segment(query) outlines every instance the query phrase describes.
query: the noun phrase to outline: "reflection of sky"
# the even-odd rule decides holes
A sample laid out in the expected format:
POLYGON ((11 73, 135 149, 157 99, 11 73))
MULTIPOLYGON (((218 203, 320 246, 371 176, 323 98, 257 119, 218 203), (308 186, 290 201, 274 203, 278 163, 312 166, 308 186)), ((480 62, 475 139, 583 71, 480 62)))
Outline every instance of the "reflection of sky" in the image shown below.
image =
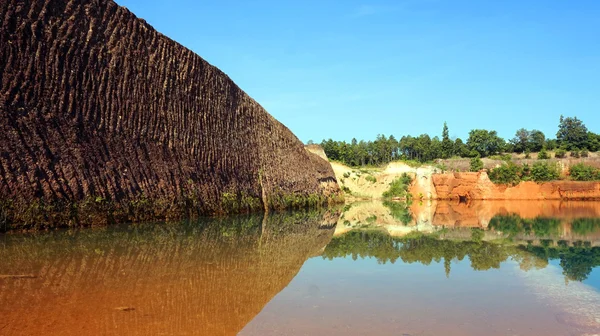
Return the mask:
MULTIPOLYGON (((275 297, 251 323, 242 331, 240 335, 275 335, 279 334, 296 335, 362 335, 367 334, 390 335, 506 335, 507 330, 512 330, 511 334, 536 335, 565 335, 572 331, 570 327, 559 323, 555 317, 557 311, 545 301, 534 295, 518 274, 523 272, 516 262, 509 260, 501 264, 500 268, 486 271, 474 271, 468 258, 452 261, 450 278, 446 277, 443 260, 426 265, 416 262, 409 265, 398 259, 395 264, 379 264, 375 258, 359 258, 354 262, 351 257, 330 260, 316 257, 306 261, 299 273, 286 288, 275 297)), ((555 281, 563 281, 559 275, 555 281)))
POLYGON ((592 271, 588 278, 584 283, 594 288, 598 291, 600 292, 600 268, 596 266, 592 271))

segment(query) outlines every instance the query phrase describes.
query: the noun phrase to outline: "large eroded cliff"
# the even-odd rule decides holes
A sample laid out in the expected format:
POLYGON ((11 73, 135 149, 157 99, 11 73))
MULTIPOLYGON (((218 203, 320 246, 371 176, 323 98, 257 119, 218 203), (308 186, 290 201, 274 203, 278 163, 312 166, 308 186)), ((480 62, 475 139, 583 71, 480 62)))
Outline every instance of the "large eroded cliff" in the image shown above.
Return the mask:
POLYGON ((340 196, 334 174, 328 162, 306 151, 298 139, 237 86, 229 77, 194 53, 154 30, 151 26, 111 0, 1 0, 0 5, 0 183, 0 225, 59 223, 77 224, 110 221, 178 217, 187 215, 238 212, 321 203, 340 196))

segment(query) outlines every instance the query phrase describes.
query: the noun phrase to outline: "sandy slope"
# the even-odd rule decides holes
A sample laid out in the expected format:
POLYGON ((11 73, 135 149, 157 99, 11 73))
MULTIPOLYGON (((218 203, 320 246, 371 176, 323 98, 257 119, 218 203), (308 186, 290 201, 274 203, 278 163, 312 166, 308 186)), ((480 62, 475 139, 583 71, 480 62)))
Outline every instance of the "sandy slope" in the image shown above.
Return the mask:
POLYGON ((389 188, 389 184, 396 179, 407 173, 416 179, 414 188, 411 190, 417 197, 421 194, 426 198, 430 198, 435 195, 435 191, 431 189, 429 180, 433 173, 439 172, 439 169, 431 166, 426 166, 415 168, 401 162, 393 162, 389 164, 384 168, 351 168, 339 162, 331 162, 332 167, 339 183, 342 188, 346 187, 350 191, 351 195, 347 195, 347 199, 351 200, 356 199, 376 199, 381 198, 383 193, 389 188))

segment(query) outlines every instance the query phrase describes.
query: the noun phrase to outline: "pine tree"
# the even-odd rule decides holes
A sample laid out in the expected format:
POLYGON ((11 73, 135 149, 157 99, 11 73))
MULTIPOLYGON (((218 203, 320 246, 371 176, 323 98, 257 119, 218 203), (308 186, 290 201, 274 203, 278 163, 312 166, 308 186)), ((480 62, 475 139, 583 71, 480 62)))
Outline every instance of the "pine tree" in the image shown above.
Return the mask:
POLYGON ((444 125, 442 135, 442 158, 447 159, 451 157, 454 153, 453 152, 453 142, 450 140, 448 127, 446 122, 444 122, 444 125))

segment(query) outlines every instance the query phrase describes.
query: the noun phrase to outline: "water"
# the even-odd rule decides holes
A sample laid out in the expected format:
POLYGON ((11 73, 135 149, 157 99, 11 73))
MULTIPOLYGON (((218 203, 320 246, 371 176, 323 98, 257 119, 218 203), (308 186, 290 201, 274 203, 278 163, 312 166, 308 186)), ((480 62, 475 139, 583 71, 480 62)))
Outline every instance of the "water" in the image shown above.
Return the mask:
POLYGON ((403 205, 369 202, 350 205, 340 210, 296 212, 266 216, 245 216, 172 224, 157 223, 32 234, 13 234, 0 237, 0 335, 425 335, 600 335, 600 203, 507 202, 464 204, 434 203, 403 205))

